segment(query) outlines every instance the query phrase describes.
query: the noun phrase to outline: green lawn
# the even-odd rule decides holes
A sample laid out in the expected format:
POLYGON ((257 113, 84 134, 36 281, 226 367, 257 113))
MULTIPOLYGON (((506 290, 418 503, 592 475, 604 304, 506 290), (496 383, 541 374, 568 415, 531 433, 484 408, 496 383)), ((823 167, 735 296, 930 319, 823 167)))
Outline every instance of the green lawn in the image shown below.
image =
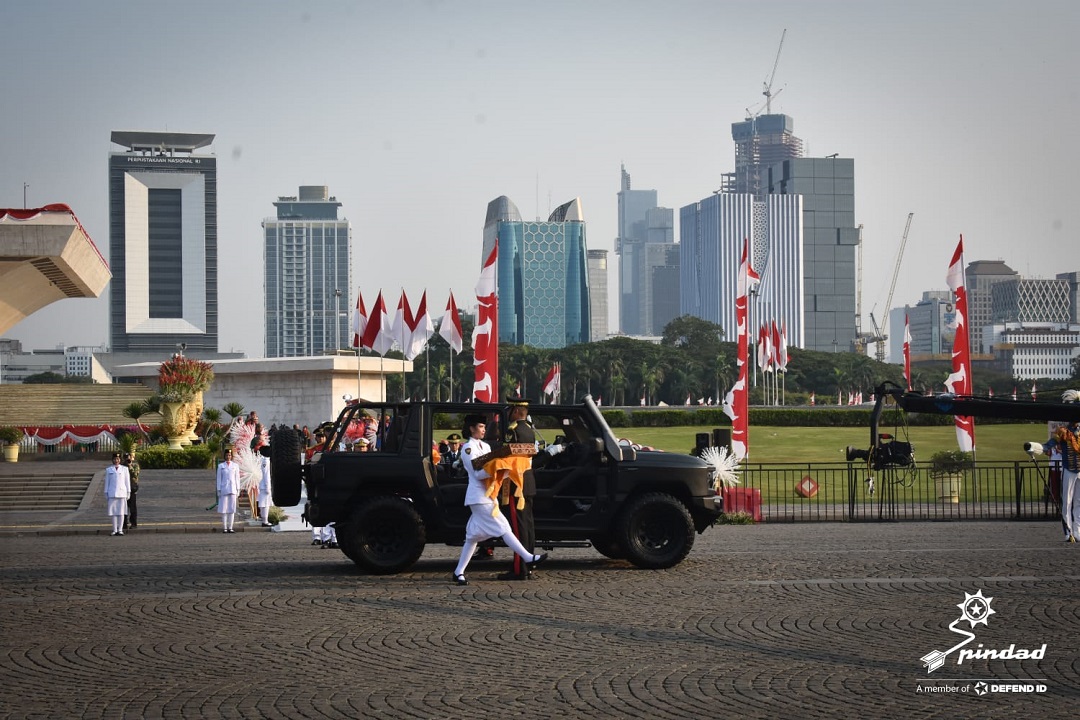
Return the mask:
MULTIPOLYGON (((750 426, 750 460, 756 463, 783 462, 845 462, 845 447, 851 445, 866 450, 870 443, 870 428, 799 428, 764 426, 750 426)), ((976 459, 987 462, 1029 460, 1022 446, 1027 441, 1045 442, 1048 435, 1046 424, 976 425, 976 459)), ((695 435, 711 428, 684 426, 664 428, 613 428, 615 434, 643 445, 648 445, 671 452, 688 453, 694 447, 695 435)), ((913 444, 917 462, 925 462, 935 451, 957 448, 955 429, 951 426, 915 427, 908 429, 909 439, 913 444)), ((895 433, 895 428, 881 428, 882 432, 895 433)), ((902 428, 897 439, 904 440, 902 428)), ((1046 457, 1039 457, 1040 462, 1045 463, 1046 457)))

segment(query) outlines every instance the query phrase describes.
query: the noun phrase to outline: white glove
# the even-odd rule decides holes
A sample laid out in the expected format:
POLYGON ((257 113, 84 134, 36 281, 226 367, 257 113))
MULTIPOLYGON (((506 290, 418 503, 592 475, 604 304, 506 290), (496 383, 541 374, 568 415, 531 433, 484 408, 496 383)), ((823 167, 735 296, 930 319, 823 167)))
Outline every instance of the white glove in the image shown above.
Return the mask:
POLYGON ((457 470, 461 468, 461 460, 459 459, 454 461, 453 461, 452 465, 451 465, 454 470, 457 470))
POLYGON ((565 449, 565 445, 561 444, 555 444, 547 446, 545 450, 550 456, 554 456, 560 453, 565 449))

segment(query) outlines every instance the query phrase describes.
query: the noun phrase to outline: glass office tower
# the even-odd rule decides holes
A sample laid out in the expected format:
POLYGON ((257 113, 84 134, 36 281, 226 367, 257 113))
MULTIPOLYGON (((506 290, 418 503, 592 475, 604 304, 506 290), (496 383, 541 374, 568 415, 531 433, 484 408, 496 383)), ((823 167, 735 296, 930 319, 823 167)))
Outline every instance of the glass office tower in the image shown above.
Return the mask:
POLYGON ((499 341, 542 348, 558 348, 589 341, 591 323, 589 278, 587 263, 586 229, 579 198, 555 208, 547 222, 526 222, 521 220, 517 207, 504 195, 489 203, 484 230, 484 243, 481 263, 488 257, 497 237, 499 244, 497 275, 499 306, 499 341))

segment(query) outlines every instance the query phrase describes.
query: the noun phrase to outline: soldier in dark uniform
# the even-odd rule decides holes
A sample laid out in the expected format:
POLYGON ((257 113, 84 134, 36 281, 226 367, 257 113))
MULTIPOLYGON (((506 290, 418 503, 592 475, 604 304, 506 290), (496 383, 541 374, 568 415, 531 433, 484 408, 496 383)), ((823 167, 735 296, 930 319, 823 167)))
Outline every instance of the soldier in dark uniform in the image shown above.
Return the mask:
MULTIPOLYGON (((533 504, 536 493, 535 477, 531 469, 524 473, 523 493, 525 504, 522 510, 517 510, 512 493, 507 504, 502 509, 509 519, 513 532, 529 552, 535 552, 535 526, 533 514, 533 504)), ((529 418, 529 406, 527 400, 517 397, 506 399, 511 407, 508 426, 503 436, 504 444, 535 444, 536 440, 535 430, 529 418)), ((528 580, 533 573, 517 554, 516 554, 512 570, 499 576, 503 580, 528 580)))

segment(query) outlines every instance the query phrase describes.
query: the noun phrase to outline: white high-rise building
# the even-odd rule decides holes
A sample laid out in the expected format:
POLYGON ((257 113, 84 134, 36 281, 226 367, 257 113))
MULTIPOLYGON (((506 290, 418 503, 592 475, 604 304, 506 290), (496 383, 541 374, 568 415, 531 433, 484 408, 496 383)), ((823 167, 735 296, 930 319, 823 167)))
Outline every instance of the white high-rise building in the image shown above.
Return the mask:
POLYGON ((757 201, 750 193, 719 193, 680 209, 680 314, 688 314, 719 324, 725 332, 725 340, 734 341, 736 337, 735 306, 739 266, 744 239, 749 239, 752 264, 762 280, 750 301, 750 332, 753 337, 762 323, 786 324, 788 346, 802 347, 804 342, 804 277, 802 199, 799 195, 768 195, 757 201))
POLYGON ((327 186, 300 186, 298 196, 282 196, 275 203, 277 216, 263 221, 264 240, 265 348, 266 357, 300 357, 326 354, 351 346, 352 337, 349 330, 350 299, 354 294, 351 267, 351 228, 348 221, 337 217, 341 203, 329 195, 327 186))

